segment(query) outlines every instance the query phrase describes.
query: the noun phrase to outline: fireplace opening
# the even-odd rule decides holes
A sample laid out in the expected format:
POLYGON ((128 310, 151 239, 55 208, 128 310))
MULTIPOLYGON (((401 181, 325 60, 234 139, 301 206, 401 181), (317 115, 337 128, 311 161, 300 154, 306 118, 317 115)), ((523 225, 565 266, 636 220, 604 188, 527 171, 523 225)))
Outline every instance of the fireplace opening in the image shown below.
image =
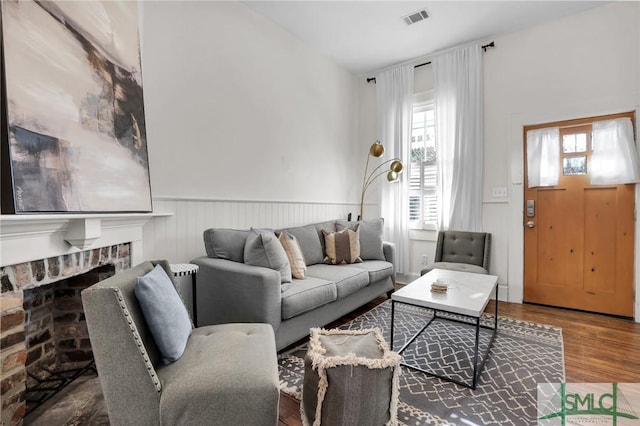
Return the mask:
POLYGON ((116 268, 112 263, 95 268, 83 274, 63 279, 50 284, 30 289, 24 291, 23 308, 25 313, 26 379, 25 401, 27 414, 36 408, 78 377, 89 372, 96 374, 91 346, 81 299, 81 291, 90 286, 115 274, 116 268))

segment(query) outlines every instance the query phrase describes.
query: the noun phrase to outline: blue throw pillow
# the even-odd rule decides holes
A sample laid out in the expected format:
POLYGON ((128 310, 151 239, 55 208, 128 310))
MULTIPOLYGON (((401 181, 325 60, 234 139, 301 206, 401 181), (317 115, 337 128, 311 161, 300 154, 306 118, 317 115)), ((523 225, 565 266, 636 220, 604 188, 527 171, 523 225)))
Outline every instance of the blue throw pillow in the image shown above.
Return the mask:
POLYGON ((164 364, 169 364, 179 359, 183 354, 189 337, 192 331, 191 322, 187 311, 171 280, 161 266, 157 265, 153 270, 143 276, 138 277, 134 291, 140 305, 144 317, 161 354, 164 364))

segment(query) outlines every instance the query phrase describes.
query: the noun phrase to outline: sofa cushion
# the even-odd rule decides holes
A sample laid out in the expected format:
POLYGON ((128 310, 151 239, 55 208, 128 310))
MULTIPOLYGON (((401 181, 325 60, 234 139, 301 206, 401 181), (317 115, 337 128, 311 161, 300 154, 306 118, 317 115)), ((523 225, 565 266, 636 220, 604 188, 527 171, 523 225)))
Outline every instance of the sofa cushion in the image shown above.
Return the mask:
POLYGON ((360 256, 362 260, 385 260, 383 249, 383 229, 384 221, 381 217, 377 219, 369 220, 363 220, 355 222, 350 222, 342 220, 338 220, 336 223, 336 230, 339 231, 345 229, 354 229, 358 226, 360 237, 360 256))
POLYGON ((369 282, 372 283, 385 279, 392 276, 393 272, 393 264, 389 262, 385 261, 373 260, 369 260, 361 263, 354 264, 351 266, 367 270, 369 278, 369 282))
POLYGON ((266 267, 280 272, 282 283, 290 283, 292 279, 291 269, 289 263, 285 250, 275 235, 273 231, 256 229, 252 228, 247 237, 244 249, 244 255, 245 263, 250 265, 266 267))
POLYGON ((324 262, 335 265, 340 264, 350 264, 362 261, 360 257, 360 246, 358 229, 355 230, 347 229, 340 231, 329 233, 323 230, 322 232, 325 242, 325 255, 324 262))
POLYGON ((337 289, 337 299, 341 299, 355 292, 369 284, 369 275, 366 270, 354 267, 354 265, 336 265, 317 264, 308 267, 308 276, 322 279, 334 282, 337 289))
POLYGON ((305 259, 306 265, 311 265, 319 263, 322 263, 324 255, 323 247, 321 243, 318 231, 314 225, 306 225, 308 226, 289 228, 283 230, 286 231, 297 239, 305 259))
POLYGON ((278 238, 284 249, 288 259, 291 269, 292 277, 300 279, 305 279, 307 269, 304 256, 303 255, 297 239, 292 235, 286 231, 281 231, 278 236, 278 238))
POLYGON ((290 287, 282 293, 281 305, 282 313, 282 319, 285 320, 296 316, 336 300, 337 296, 337 292, 336 285, 330 281, 312 277, 308 277, 304 280, 300 280, 294 279, 290 287))
POLYGON ((157 373, 162 385, 162 393, 158 395, 162 425, 202 425, 225 424, 252 425, 276 423, 279 392, 276 349, 273 329, 270 325, 254 323, 224 324, 201 327, 194 330, 182 358, 172 365, 159 367, 157 373))
POLYGON ((244 263, 244 246, 250 230, 216 229, 212 228, 204 231, 203 235, 206 252, 209 257, 229 260, 244 263))
POLYGON ((147 325, 162 356, 163 363, 169 364, 177 360, 182 356, 192 330, 191 320, 185 306, 167 273, 160 265, 156 265, 153 270, 142 276, 136 278, 136 283, 134 291, 147 325))

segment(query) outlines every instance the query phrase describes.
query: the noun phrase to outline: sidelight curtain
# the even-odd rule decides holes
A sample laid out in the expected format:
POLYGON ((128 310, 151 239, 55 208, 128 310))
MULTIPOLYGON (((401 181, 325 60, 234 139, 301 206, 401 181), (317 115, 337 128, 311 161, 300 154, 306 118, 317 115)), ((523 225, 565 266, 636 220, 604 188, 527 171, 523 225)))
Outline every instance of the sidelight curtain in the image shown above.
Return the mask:
POLYGON ((638 154, 633 135, 633 126, 629 117, 610 120, 593 122, 591 170, 590 174, 591 184, 602 185, 610 185, 640 182, 640 168, 638 162, 638 154))
POLYGON ((558 184, 560 172, 560 135, 559 128, 544 128, 527 131, 527 168, 528 188, 536 187, 553 186, 558 184))
MULTIPOLYGON (((404 65, 383 71, 376 75, 378 138, 385 147, 384 161, 398 157, 406 167, 409 163, 409 152, 411 132, 412 108, 412 103, 414 88, 414 65, 404 65)), ((409 246, 408 179, 405 174, 398 182, 381 184, 381 214, 384 219, 385 233, 385 239, 392 242, 396 245, 396 263, 398 268, 396 272, 409 273, 409 246)))
POLYGON ((480 43, 435 55, 432 60, 435 84, 436 142, 439 169, 438 174, 438 197, 441 201, 438 224, 440 230, 453 229, 467 231, 482 231, 483 139, 483 97, 482 52, 480 43))

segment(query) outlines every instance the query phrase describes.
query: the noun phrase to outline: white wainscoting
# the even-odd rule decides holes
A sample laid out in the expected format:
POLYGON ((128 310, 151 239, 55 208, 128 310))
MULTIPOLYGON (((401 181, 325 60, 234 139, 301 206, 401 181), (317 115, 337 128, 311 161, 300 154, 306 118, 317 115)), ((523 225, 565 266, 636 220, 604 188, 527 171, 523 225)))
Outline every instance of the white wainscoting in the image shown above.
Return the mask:
MULTIPOLYGON (((250 227, 279 229, 340 218, 346 219, 349 212, 353 212, 353 220, 356 219, 359 208, 358 204, 338 203, 247 201, 176 198, 153 198, 154 213, 170 213, 172 216, 155 217, 146 224, 143 231, 144 259, 165 259, 172 263, 184 263, 196 257, 204 255, 203 231, 209 228, 249 229, 250 227)), ((367 210, 374 207, 367 205, 367 210)))

